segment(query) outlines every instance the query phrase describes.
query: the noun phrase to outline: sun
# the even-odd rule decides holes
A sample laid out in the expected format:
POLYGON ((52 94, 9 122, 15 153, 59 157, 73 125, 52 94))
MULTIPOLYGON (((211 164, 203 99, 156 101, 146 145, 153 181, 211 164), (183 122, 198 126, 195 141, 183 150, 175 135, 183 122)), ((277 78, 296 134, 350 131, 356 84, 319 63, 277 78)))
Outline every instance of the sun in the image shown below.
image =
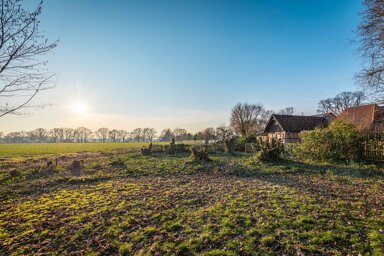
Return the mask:
POLYGON ((81 102, 76 102, 72 104, 71 107, 72 112, 78 114, 82 114, 86 113, 87 109, 87 105, 85 103, 81 102))

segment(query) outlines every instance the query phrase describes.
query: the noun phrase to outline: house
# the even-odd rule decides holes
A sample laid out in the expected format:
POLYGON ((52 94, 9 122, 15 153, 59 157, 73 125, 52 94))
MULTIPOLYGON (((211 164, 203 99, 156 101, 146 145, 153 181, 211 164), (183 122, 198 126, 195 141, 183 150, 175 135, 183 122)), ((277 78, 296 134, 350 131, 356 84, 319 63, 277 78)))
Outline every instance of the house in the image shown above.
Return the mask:
POLYGON ((326 127, 335 116, 331 113, 327 113, 325 114, 310 116, 282 115, 274 114, 271 116, 264 130, 263 134, 260 138, 264 141, 270 141, 273 139, 277 140, 281 140, 284 144, 289 143, 296 143, 300 141, 299 133, 303 131, 312 130, 316 128, 322 128, 326 127))
POLYGON ((355 125, 359 131, 367 133, 373 133, 375 134, 384 133, 384 107, 376 104, 366 104, 368 105, 363 105, 355 107, 351 107, 346 109, 340 114, 339 118, 348 122, 355 125))

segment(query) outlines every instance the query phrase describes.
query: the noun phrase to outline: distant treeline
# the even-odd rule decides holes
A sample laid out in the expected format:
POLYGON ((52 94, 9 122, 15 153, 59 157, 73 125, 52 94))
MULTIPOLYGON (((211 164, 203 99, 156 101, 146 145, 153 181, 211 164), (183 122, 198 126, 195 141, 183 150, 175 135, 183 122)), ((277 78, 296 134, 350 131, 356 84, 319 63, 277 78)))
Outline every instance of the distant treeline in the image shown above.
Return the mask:
POLYGON ((148 142, 157 141, 166 142, 171 141, 173 137, 176 141, 195 140, 223 140, 227 137, 233 135, 233 134, 230 128, 222 126, 215 129, 213 128, 207 128, 202 131, 192 134, 185 129, 179 128, 171 129, 167 128, 162 130, 159 135, 156 129, 152 128, 137 128, 131 131, 124 130, 110 129, 104 127, 93 131, 91 129, 84 127, 79 127, 75 129, 71 128, 57 128, 49 129, 39 128, 32 131, 24 131, 4 133, 0 132, 0 143, 51 143, 76 142, 80 143, 91 142, 148 142))
MULTIPOLYGON (((131 131, 114 129, 103 127, 93 131, 87 127, 69 128, 57 128, 49 129, 39 128, 32 131, 24 131, 4 133, 0 132, 0 143, 51 143, 74 142, 84 143, 85 142, 150 142, 154 141, 169 142, 173 139, 177 141, 194 140, 209 142, 208 141, 224 142, 227 139, 236 135, 242 137, 246 140, 255 138, 257 132, 261 132, 264 128, 270 117, 273 111, 267 110, 260 104, 239 103, 234 106, 231 112, 230 122, 230 126, 222 125, 216 128, 208 127, 196 133, 189 132, 185 129, 179 128, 172 129, 168 128, 164 129, 159 133, 156 129, 147 127, 145 128, 137 128, 131 131)), ((285 115, 292 115, 294 111, 293 107, 288 107, 278 112, 285 115)))

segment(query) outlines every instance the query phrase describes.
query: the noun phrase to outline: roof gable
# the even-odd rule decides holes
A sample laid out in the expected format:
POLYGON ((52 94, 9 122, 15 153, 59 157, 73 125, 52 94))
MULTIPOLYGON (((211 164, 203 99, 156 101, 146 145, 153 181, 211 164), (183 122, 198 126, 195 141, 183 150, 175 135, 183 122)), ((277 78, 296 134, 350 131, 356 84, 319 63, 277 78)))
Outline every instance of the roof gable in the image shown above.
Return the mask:
POLYGON ((273 120, 277 120, 276 121, 279 125, 283 131, 290 132, 300 132, 306 130, 312 130, 316 128, 317 127, 324 127, 327 123, 325 117, 307 116, 284 115, 281 115, 273 114, 270 119, 264 131, 265 133, 272 132, 273 132, 271 128, 272 128, 273 120))

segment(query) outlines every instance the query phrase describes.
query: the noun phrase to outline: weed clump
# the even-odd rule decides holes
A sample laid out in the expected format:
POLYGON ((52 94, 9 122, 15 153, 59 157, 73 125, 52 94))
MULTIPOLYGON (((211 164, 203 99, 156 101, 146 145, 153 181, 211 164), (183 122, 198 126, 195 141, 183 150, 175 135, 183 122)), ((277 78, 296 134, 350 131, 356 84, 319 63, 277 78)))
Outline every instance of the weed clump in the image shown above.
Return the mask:
POLYGON ((260 243, 265 246, 267 247, 271 247, 273 246, 275 242, 275 238, 272 236, 266 236, 262 238, 261 237, 260 243))
POLYGON ((120 158, 118 159, 117 159, 113 161, 109 164, 110 166, 118 169, 126 169, 127 167, 124 161, 120 158))
POLYGON ((15 169, 14 170, 10 170, 9 173, 10 176, 13 177, 17 177, 21 176, 21 172, 19 170, 15 169))
POLYGON ((131 253, 132 249, 132 245, 128 243, 126 243, 122 244, 119 248, 119 254, 125 256, 133 255, 131 253))
POLYGON ((42 172, 45 174, 51 175, 52 174, 56 171, 56 169, 58 161, 56 157, 55 164, 54 166, 53 161, 47 161, 47 163, 45 164, 47 164, 46 168, 44 168, 42 172))
POLYGON ((200 148, 196 146, 192 146, 194 147, 191 147, 191 159, 197 161, 195 160, 205 162, 211 161, 206 150, 207 149, 200 148))

